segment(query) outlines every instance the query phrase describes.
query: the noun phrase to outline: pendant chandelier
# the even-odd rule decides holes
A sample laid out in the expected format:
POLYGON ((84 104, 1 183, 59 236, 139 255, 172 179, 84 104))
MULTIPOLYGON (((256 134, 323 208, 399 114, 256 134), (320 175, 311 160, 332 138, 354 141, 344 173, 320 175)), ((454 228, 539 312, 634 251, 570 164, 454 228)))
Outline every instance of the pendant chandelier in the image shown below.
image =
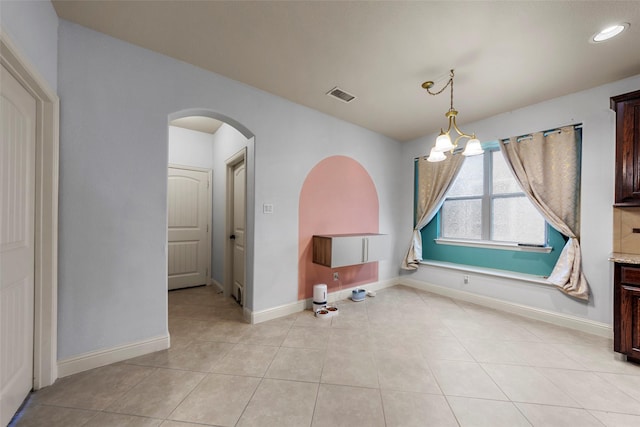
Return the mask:
POLYGON ((462 155, 466 156, 481 155, 484 151, 481 146, 480 141, 476 138, 475 133, 470 135, 465 133, 460 130, 456 123, 456 118, 458 111, 453 107, 453 101, 454 69, 450 70, 450 78, 444 87, 435 93, 430 90, 434 85, 434 81, 426 81, 421 86, 431 95, 435 96, 440 94, 448 87, 450 87, 450 109, 445 115, 448 120, 448 127, 446 131, 442 129, 427 159, 430 162, 439 162, 446 159, 445 152, 449 151, 453 154, 457 154, 458 143, 463 139, 468 139, 467 143, 462 155), (453 143, 450 134, 453 129, 458 134, 453 143))

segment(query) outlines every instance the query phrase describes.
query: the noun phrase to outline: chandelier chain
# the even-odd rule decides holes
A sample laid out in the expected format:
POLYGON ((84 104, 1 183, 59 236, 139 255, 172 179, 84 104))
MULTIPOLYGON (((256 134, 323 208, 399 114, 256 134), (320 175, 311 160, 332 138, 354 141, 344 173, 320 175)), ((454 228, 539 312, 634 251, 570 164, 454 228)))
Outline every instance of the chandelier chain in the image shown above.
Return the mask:
POLYGON ((453 105, 453 99, 454 83, 453 79, 454 75, 454 71, 452 70, 451 69, 450 80, 451 85, 450 98, 450 111, 454 110, 453 105))
POLYGON ((447 83, 437 92, 433 92, 430 90, 434 85, 434 81, 427 81, 422 84, 422 88, 427 90, 430 95, 439 95, 450 86, 450 109, 445 115, 448 122, 448 126, 446 130, 442 128, 439 135, 436 139, 435 145, 433 146, 427 159, 430 162, 438 162, 443 161, 447 158, 444 153, 448 151, 454 154, 461 151, 463 156, 481 155, 484 151, 479 140, 476 138, 475 133, 471 134, 467 134, 460 130, 456 122, 456 118, 458 114, 453 105, 454 77, 454 70, 450 69, 450 77, 447 83), (464 150, 457 151, 459 141, 464 139, 468 140, 464 150), (453 142, 450 134, 454 130, 457 136, 453 142))
MULTIPOLYGON (((450 109, 453 110, 453 91, 454 69, 450 70, 450 78, 446 84, 438 91, 436 92, 432 92, 428 86, 426 87, 425 88, 430 95, 436 96, 440 94, 450 86, 451 86, 450 97, 450 109)), ((434 83, 432 82, 428 82, 432 84, 434 83)))

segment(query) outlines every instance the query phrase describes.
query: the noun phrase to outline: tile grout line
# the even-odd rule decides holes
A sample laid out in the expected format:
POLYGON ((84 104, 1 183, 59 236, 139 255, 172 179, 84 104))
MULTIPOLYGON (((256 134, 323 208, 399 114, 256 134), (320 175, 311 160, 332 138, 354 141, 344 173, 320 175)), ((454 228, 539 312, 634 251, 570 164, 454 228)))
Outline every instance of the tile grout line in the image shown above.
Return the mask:
MULTIPOLYGON (((300 379, 273 378, 276 381, 314 384, 316 388, 309 425, 313 425, 317 413, 322 416, 318 411, 332 409, 326 413, 344 417, 347 414, 327 407, 323 409, 320 392, 324 385, 342 388, 359 388, 359 389, 377 390, 378 402, 371 405, 376 406, 379 405, 383 417, 381 421, 378 417, 376 421, 383 425, 390 425, 387 420, 388 412, 398 408, 391 402, 388 409, 383 398, 384 391, 388 388, 382 388, 381 375, 387 371, 381 370, 386 364, 380 365, 380 359, 377 355, 375 346, 366 352, 372 356, 375 364, 377 385, 375 386, 354 386, 347 383, 353 383, 351 380, 344 384, 322 383, 322 378, 325 371, 330 365, 327 365, 328 360, 328 345, 335 332, 345 346, 349 341, 352 341, 350 333, 346 331, 361 331, 364 326, 360 323, 363 320, 366 322, 367 337, 369 338, 365 341, 373 344, 376 342, 383 344, 387 340, 389 343, 397 342, 393 340, 394 330, 399 339, 405 340, 413 335, 417 335, 415 342, 418 343, 406 348, 411 351, 408 353, 403 350, 403 347, 399 349, 401 353, 390 353, 391 360, 405 360, 403 356, 413 355, 414 347, 417 350, 416 356, 420 356, 420 360, 424 362, 440 394, 430 392, 421 392, 413 390, 414 386, 410 376, 402 372, 400 376, 389 377, 394 387, 388 389, 391 391, 410 393, 413 395, 426 395, 441 396, 446 400, 446 408, 458 425, 460 425, 462 418, 459 419, 459 414, 455 413, 451 401, 454 398, 459 397, 461 399, 508 402, 515 406, 517 413, 530 423, 530 419, 525 415, 525 409, 529 411, 529 406, 520 406, 522 404, 531 405, 531 411, 540 411, 540 416, 547 413, 551 414, 560 410, 544 409, 545 408, 568 408, 582 411, 583 417, 591 417, 599 423, 605 423, 595 416, 594 413, 605 413, 617 414, 618 416, 638 417, 629 419, 639 419, 638 414, 628 413, 633 410, 633 406, 623 406, 607 404, 606 396, 591 396, 588 402, 591 402, 591 398, 598 399, 587 405, 606 409, 588 409, 584 404, 573 400, 578 406, 554 405, 553 403, 528 402, 527 400, 540 400, 530 398, 538 395, 522 394, 519 392, 514 395, 520 396, 523 401, 513 400, 489 373, 489 370, 494 371, 497 365, 504 365, 508 373, 510 369, 516 369, 517 372, 521 367, 525 375, 530 368, 532 374, 535 372, 553 384, 560 388, 549 376, 554 376, 555 372, 567 374, 567 378, 571 380, 567 384, 572 385, 583 372, 585 375, 594 374, 591 377, 595 385, 599 381, 608 384, 616 395, 618 392, 622 393, 621 396, 629 396, 632 403, 639 400, 615 384, 618 383, 628 390, 635 391, 636 378, 640 378, 640 370, 634 371, 629 365, 620 365, 621 362, 608 361, 604 349, 607 343, 603 341, 584 339, 584 343, 576 343, 574 341, 581 339, 581 336, 567 337, 564 329, 549 330, 537 328, 537 324, 532 323, 531 325, 525 323, 514 323, 513 326, 527 331, 540 341, 504 339, 522 336, 518 329, 507 328, 504 336, 501 338, 496 333, 484 333, 482 329, 464 329, 464 323, 455 323, 459 320, 465 319, 465 315, 469 322, 476 322, 478 327, 490 329, 492 325, 500 325, 501 319, 497 311, 494 316, 493 310, 491 312, 475 311, 471 305, 457 304, 461 311, 449 306, 448 300, 455 303, 455 300, 447 298, 441 302, 439 298, 431 300, 427 298, 431 294, 411 289, 411 292, 405 292, 403 287, 399 292, 389 292, 387 299, 370 299, 367 297, 362 311, 366 316, 364 319, 358 320, 360 314, 354 316, 353 321, 338 322, 343 318, 330 318, 329 327, 321 329, 328 331, 326 346, 321 349, 316 347, 308 347, 309 343, 305 340, 299 341, 303 345, 299 347, 284 346, 287 339, 295 328, 315 328, 304 323, 310 320, 302 317, 301 313, 295 313, 278 325, 284 333, 282 340, 277 345, 228 342, 225 336, 232 336, 234 328, 223 328, 219 330, 219 336, 226 341, 199 340, 199 331, 206 333, 207 329, 200 325, 225 320, 221 318, 202 319, 200 315, 196 314, 195 317, 189 317, 187 308, 183 313, 187 317, 172 316, 173 319, 180 319, 180 324, 177 325, 183 336, 189 338, 184 341, 185 348, 189 348, 193 343, 209 342, 225 344, 218 350, 222 350, 223 356, 215 358, 215 362, 209 364, 209 371, 192 370, 182 366, 193 366, 193 362, 207 361, 211 358, 186 360, 185 364, 179 364, 173 367, 169 366, 157 366, 152 364, 137 364, 128 361, 119 362, 126 366, 136 367, 139 371, 120 370, 126 374, 128 372, 144 373, 146 369, 148 373, 137 381, 136 383, 115 394, 118 395, 109 402, 104 410, 87 409, 75 406, 62 406, 67 405, 91 403, 73 397, 84 390, 91 390, 88 383, 95 382, 94 377, 103 384, 100 376, 89 376, 88 379, 77 377, 79 381, 70 382, 58 389, 63 394, 42 394, 45 399, 48 395, 49 399, 63 404, 38 403, 35 405, 69 409, 70 410, 87 412, 90 418, 82 423, 85 424, 89 423, 101 414, 118 414, 118 415, 136 417, 137 419, 159 419, 142 415, 111 412, 108 408, 121 399, 158 371, 169 370, 173 372, 189 373, 188 372, 203 374, 203 376, 160 423, 169 422, 171 416, 175 413, 177 408, 181 406, 202 385, 202 382, 214 375, 259 379, 234 424, 240 425, 240 421, 248 413, 247 411, 253 399, 257 396, 259 387, 266 386, 267 373, 276 360, 277 355, 284 349, 323 350, 322 364, 318 381, 305 381, 300 379), (456 363, 471 363, 481 367, 483 374, 489 376, 493 385, 508 399, 482 398, 481 397, 445 395, 440 383, 431 366, 441 360, 450 363, 450 368, 455 369, 456 363), (256 366, 267 366, 259 375, 213 372, 218 364, 234 349, 241 345, 276 348, 275 355, 267 363, 258 363, 256 366), (469 340, 475 339, 471 334, 480 331, 478 336, 497 336, 486 340, 487 342, 501 343, 521 343, 525 347, 527 342, 534 342, 541 345, 536 347, 530 357, 523 357, 519 351, 513 351, 512 344, 505 344, 505 349, 513 355, 507 358, 509 361, 517 359, 520 354, 519 362, 501 362, 500 350, 497 349, 485 354, 490 357, 485 357, 483 344, 478 342, 478 346, 470 346, 469 340), (553 365, 553 361, 561 355, 575 362, 575 358, 571 354, 577 354, 584 349, 585 351, 593 351, 585 356, 584 360, 588 361, 583 367, 584 369, 575 368, 571 366, 562 368, 562 364, 553 365), (420 343, 428 343, 431 337, 440 337, 442 332, 442 338, 448 338, 443 342, 443 348, 437 348, 432 359, 426 356, 432 354, 429 347, 420 346, 420 343), (385 310, 393 309, 394 313, 400 311, 398 318, 381 319, 377 316, 375 318, 375 327, 372 327, 372 313, 382 313, 385 310), (442 328, 437 324, 431 327, 431 314, 440 315, 440 318, 451 319, 451 322, 441 324, 442 328), (543 357, 547 345, 552 358, 543 357), (464 355, 464 351, 469 359, 460 360, 453 356, 464 355), (426 307, 430 313, 421 318, 421 312, 424 312, 426 307), (451 317, 447 317, 446 309, 450 307, 451 317), (195 332, 190 334, 190 324, 197 327, 191 331, 195 332), (412 304, 412 300, 419 300, 419 305, 412 304), (67 390, 73 394, 66 396, 67 390), (469 350, 470 348, 476 348, 475 352, 469 350), (385 325, 390 325, 391 328, 386 328, 385 325), (386 334, 389 334, 389 338, 386 338, 386 334), (377 341, 373 341, 375 335, 377 341), (482 362, 485 358, 487 362, 482 362)), ((101 391, 100 395, 102 399, 111 397, 111 393, 105 394, 112 387, 111 383, 107 383, 107 389, 101 391)), ((267 335, 257 334, 255 338, 264 340, 273 335, 271 327, 265 330, 269 333, 267 335)), ((339 309, 344 309, 341 314, 350 310, 343 302, 339 309)), ((310 410, 312 394, 309 393, 307 407, 310 410)), ((249 329, 242 329, 241 338, 249 333, 249 329)), ((223 307, 218 311, 221 315, 227 314, 223 307)), ((359 339, 355 348, 362 350, 359 339)), ((509 323, 510 317, 505 317, 503 323, 509 323)), ((193 306, 210 307, 206 305, 193 304, 193 306)), ((199 313, 200 309, 193 309, 193 313, 199 313)), ((362 383, 358 378, 354 377, 356 383, 362 383)), ((215 350, 219 346, 212 345, 211 348, 215 350)), ((428 372, 420 370, 421 376, 428 372)), ((243 352, 239 352, 236 356, 241 357, 243 352)), ((174 361, 181 362, 182 356, 174 361)), ((337 371, 338 373, 344 371, 344 367, 337 371)), ((209 346, 202 347, 203 350, 209 349, 209 346)), ((537 420, 537 412, 532 412, 537 420)), ((359 309, 353 312, 354 315, 361 310, 359 309)), ((492 394, 479 393, 479 395, 490 395, 492 394)), ((380 297, 387 292, 380 292, 380 297)), ((162 357, 155 359, 161 362, 162 357)), ((583 365, 576 362, 575 366, 583 365)), ((76 415, 80 421, 81 415, 76 415)), ((154 359, 149 359, 154 364, 154 359)), ((441 405, 444 411, 445 405, 441 405)), ((217 307, 211 306, 215 310, 217 307)), ((399 345, 402 341, 397 341, 399 345)), ((256 364, 260 358, 256 359, 256 364)), ((309 330, 303 332, 312 332, 309 330)), ((564 403, 564 400, 558 402, 564 403)))

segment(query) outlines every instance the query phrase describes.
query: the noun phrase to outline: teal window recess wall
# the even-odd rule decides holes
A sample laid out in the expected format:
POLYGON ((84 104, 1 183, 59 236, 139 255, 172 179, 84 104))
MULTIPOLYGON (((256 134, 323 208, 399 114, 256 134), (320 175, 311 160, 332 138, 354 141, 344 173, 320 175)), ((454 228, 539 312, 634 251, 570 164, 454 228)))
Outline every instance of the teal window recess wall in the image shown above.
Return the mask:
POLYGON ((438 213, 430 223, 421 230, 423 256, 423 260, 442 261, 459 264, 525 273, 540 276, 548 276, 552 271, 565 244, 568 239, 552 227, 547 224, 547 244, 553 248, 549 253, 530 252, 459 246, 436 244, 435 240, 438 236, 440 214, 438 213))

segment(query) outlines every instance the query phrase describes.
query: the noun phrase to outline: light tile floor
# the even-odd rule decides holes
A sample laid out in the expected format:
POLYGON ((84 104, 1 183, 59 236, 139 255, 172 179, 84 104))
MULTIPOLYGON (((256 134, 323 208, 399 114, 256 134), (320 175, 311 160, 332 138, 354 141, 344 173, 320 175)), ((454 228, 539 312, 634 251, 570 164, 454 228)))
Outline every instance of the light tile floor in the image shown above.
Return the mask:
POLYGON ((339 301, 340 315, 328 320, 317 319, 308 311, 257 325, 243 324, 239 307, 207 287, 169 292, 169 326, 173 348, 61 379, 54 384, 32 395, 16 426, 147 426, 184 427, 200 425, 223 426, 301 427, 342 426, 357 427, 394 426, 640 426, 640 367, 616 359, 611 340, 512 315, 398 285, 362 302, 339 301))

